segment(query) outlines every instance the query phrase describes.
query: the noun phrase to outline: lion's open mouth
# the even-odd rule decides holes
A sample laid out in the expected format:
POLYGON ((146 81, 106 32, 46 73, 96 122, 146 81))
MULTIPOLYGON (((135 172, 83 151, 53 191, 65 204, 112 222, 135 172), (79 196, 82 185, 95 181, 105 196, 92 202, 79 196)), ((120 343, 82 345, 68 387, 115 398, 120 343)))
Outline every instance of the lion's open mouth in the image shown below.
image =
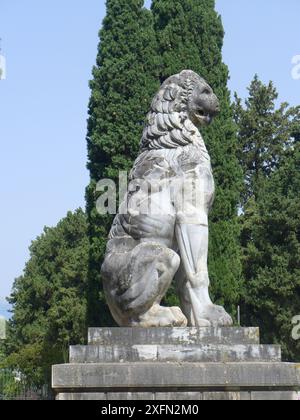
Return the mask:
POLYGON ((209 113, 204 111, 205 110, 201 110, 199 111, 198 111, 196 115, 198 116, 196 117, 202 117, 200 118, 206 117, 210 117, 210 114, 209 113))
POLYGON ((205 110, 198 110, 195 114, 195 116, 198 121, 201 125, 205 124, 209 124, 211 122, 212 118, 211 114, 208 112, 203 111, 205 110))

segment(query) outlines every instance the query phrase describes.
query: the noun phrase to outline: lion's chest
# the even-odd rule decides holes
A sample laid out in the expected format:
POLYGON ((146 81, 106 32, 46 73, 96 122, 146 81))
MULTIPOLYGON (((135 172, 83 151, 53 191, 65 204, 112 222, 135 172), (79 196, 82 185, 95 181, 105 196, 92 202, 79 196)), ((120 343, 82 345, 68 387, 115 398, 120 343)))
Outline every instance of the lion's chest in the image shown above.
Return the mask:
POLYGON ((135 206, 137 212, 157 214, 175 214, 185 208, 189 211, 194 211, 197 209, 203 212, 208 212, 213 200, 215 187, 210 160, 207 151, 205 153, 198 147, 192 145, 188 147, 166 150, 152 151, 144 154, 143 158, 137 162, 132 174, 132 182, 133 188, 130 207, 135 206))

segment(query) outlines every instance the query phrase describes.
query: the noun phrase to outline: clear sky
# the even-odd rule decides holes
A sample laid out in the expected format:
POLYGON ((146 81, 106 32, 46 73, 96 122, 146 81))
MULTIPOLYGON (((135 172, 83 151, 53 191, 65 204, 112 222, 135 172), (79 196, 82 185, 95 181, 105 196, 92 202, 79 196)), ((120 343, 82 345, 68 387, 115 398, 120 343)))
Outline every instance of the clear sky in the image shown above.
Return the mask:
MULTIPOLYGON (((1 228, 0 243, 0 316, 4 308, 3 298, 9 294, 14 278, 22 273, 31 240, 41 233, 44 225, 53 226, 69 211, 84 205, 84 190, 88 180, 86 166, 86 146, 85 142, 87 110, 89 95, 88 83, 96 55, 99 29, 105 12, 105 0, 0 0, 0 36, 2 40, 2 50, 7 62, 7 79, 0 81, 0 224, 1 228)), ((273 79, 280 92, 280 99, 295 105, 300 103, 300 80, 292 80, 292 56, 300 55, 300 0, 217 0, 217 9, 222 14, 226 35, 224 49, 224 61, 228 64, 231 74, 230 88, 245 97, 247 87, 256 72, 265 81, 273 79)))

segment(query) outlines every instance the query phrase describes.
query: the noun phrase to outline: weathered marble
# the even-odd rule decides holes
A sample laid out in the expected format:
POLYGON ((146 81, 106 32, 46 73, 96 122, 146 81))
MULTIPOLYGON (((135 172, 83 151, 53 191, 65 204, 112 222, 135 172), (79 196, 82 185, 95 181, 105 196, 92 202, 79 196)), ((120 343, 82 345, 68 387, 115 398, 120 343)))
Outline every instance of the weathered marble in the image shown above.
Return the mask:
POLYGON ((223 392, 234 389, 245 391, 254 391, 259 390, 263 391, 272 390, 277 391, 276 387, 280 388, 280 391, 290 391, 300 387, 300 366, 286 363, 182 363, 175 362, 164 363, 144 363, 92 364, 94 363, 59 365, 53 367, 53 388, 64 393, 76 389, 94 390, 98 389, 104 392, 112 392, 113 389, 126 390, 130 389, 136 392, 158 391, 162 389, 173 390, 183 389, 187 392, 194 392, 203 389, 214 390, 218 389, 223 392))
POLYGON ((260 334, 258 328, 249 328, 233 327, 229 328, 223 327, 214 327, 200 328, 196 327, 180 328, 150 328, 146 329, 142 328, 90 328, 88 332, 88 345, 116 346, 151 345, 172 345, 175 347, 178 345, 226 345, 230 346, 237 345, 256 345, 260 344, 260 334))
POLYGON ((118 325, 124 327, 209 326, 232 326, 232 319, 223 308, 212 304, 209 294, 209 278, 207 265, 208 251, 208 215, 214 200, 215 187, 210 158, 199 130, 203 126, 210 124, 213 118, 219 111, 219 101, 206 81, 192 71, 186 70, 166 80, 153 100, 142 138, 140 153, 131 172, 128 192, 111 229, 105 260, 102 269, 105 293, 112 314, 118 325), (159 306, 172 282, 175 278, 181 303, 181 308, 176 307, 170 308, 159 306))
POLYGON ((178 392, 174 391, 175 392, 134 393, 129 392, 119 393, 73 393, 59 394, 56 400, 65 401, 75 400, 80 401, 111 401, 115 400, 120 401, 136 401, 141 400, 150 402, 154 400, 159 401, 214 401, 300 401, 300 394, 293 391, 271 392, 273 391, 253 392, 178 392))
POLYGON ((89 330, 89 344, 85 346, 70 346, 70 365, 53 366, 53 388, 59 400, 97 400, 102 401, 125 400, 199 400, 294 400, 300 398, 300 365, 281 363, 281 351, 279 346, 259 345, 259 332, 257 328, 228 328, 220 327, 194 328, 94 328, 89 330))
POLYGON ((262 362, 281 362, 281 350, 280 346, 246 345, 198 345, 116 345, 104 346, 100 345, 84 346, 70 346, 70 363, 126 363, 130 362, 134 363, 139 362, 199 362, 205 363, 218 362, 253 362, 257 361, 262 362))

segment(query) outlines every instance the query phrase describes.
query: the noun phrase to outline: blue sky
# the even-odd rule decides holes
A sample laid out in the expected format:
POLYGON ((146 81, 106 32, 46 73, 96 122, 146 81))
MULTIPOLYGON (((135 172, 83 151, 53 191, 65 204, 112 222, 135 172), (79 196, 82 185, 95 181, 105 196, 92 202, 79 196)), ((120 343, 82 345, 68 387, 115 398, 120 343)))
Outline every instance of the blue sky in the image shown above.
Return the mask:
MULTIPOLYGON (((44 225, 53 226, 69 211, 84 205, 84 190, 88 180, 86 166, 86 146, 85 142, 87 110, 89 95, 88 81, 91 76, 91 68, 95 61, 98 39, 97 35, 105 12, 104 0, 0 0, 0 34, 3 52, 7 62, 7 79, 0 82, 0 191, 1 195, 0 218, 1 229, 0 242, 0 316, 4 309, 3 297, 9 294, 14 278, 22 273, 31 240, 41 233, 44 225)), ((247 87, 256 72, 265 81, 273 79, 280 92, 280 99, 294 105, 299 104, 300 80, 295 80, 291 77, 292 57, 300 54, 300 0, 217 0, 217 9, 222 15, 226 33, 224 49, 224 60, 229 66, 231 75, 230 88, 245 97, 247 87)))

